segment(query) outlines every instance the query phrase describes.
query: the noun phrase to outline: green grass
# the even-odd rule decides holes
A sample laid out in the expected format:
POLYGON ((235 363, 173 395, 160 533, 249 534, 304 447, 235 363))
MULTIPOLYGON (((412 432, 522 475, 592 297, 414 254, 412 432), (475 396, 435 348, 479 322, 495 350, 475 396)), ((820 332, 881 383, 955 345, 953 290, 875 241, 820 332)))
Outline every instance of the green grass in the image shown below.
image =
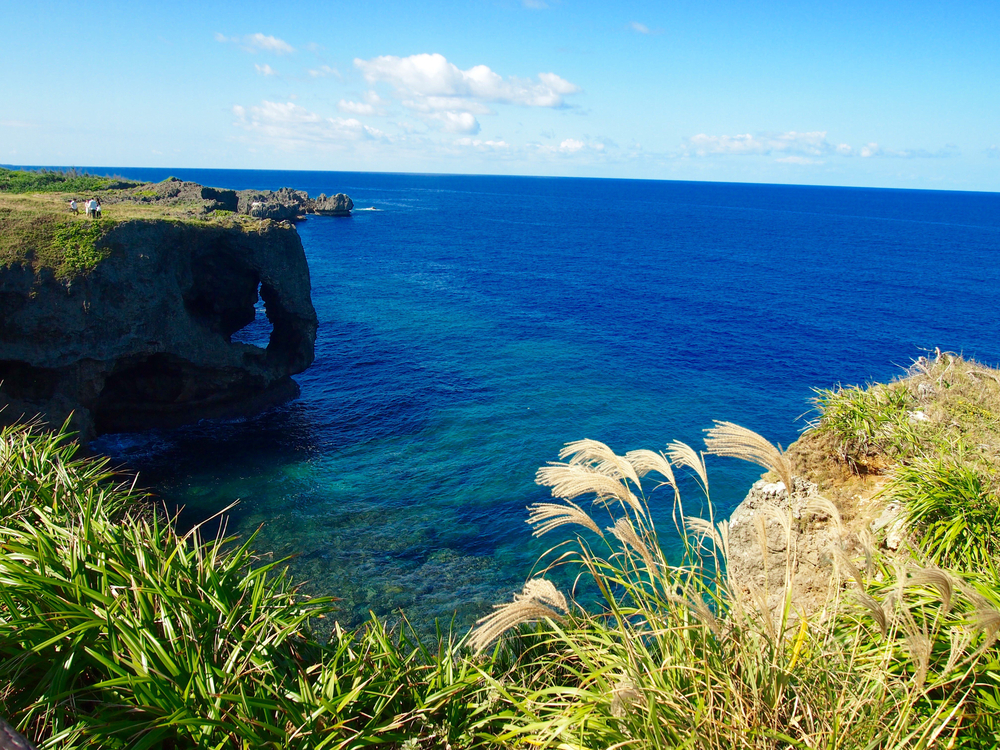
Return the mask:
POLYGON ((113 480, 105 461, 78 460, 75 445, 58 435, 36 434, 22 425, 0 433, 3 499, 0 516, 0 712, 43 747, 142 748, 180 747, 329 748, 354 747, 438 734, 447 721, 473 714, 479 678, 471 666, 453 661, 454 646, 445 639, 439 652, 431 652, 412 639, 374 622, 350 634, 337 628, 329 642, 312 636, 309 621, 334 615, 332 600, 300 598, 280 561, 262 561, 251 552, 253 540, 203 539, 197 531, 179 536, 170 520, 150 511, 141 494, 113 480))
POLYGON ((909 411, 915 408, 916 401, 908 389, 899 384, 878 384, 865 388, 855 386, 816 390, 815 405, 822 415, 816 426, 817 433, 833 435, 838 445, 839 458, 856 472, 863 473, 879 469, 883 461, 896 459, 911 452, 916 441, 916 425, 910 420, 909 411))
POLYGON ((57 170, 13 170, 0 168, 0 192, 18 193, 49 193, 53 192, 82 193, 90 193, 111 188, 123 188, 141 184, 121 177, 99 176, 78 172, 74 169, 65 171, 57 170))
POLYGON ((52 240, 52 249, 64 259, 56 275, 76 275, 85 273, 91 270, 99 263, 110 255, 110 249, 100 241, 116 226, 115 220, 101 220, 87 222, 73 222, 61 225, 55 230, 52 240))

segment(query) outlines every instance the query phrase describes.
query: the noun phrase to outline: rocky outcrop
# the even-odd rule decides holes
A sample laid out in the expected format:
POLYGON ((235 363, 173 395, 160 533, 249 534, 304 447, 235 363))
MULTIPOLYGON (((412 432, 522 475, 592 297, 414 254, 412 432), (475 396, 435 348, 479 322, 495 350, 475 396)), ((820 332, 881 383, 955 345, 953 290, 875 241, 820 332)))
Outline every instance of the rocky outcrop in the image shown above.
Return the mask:
MULTIPOLYGON (((85 440, 99 433, 177 425, 207 417, 229 417, 247 414, 298 394, 290 376, 307 368, 313 360, 317 320, 311 300, 309 272, 300 240, 292 225, 267 221, 231 225, 136 220, 119 223, 102 240, 111 253, 89 273, 59 280, 50 270, 22 264, 0 269, 0 384, 0 421, 9 422, 39 414, 50 423, 60 423, 74 411, 73 425, 85 440), (254 320, 258 294, 273 328, 266 349, 233 341, 232 335, 254 320)), ((199 199, 234 206, 236 193, 199 187, 199 199)), ((179 198, 191 183, 166 184, 179 198)))
POLYGON ((250 190, 240 191, 238 195, 238 213, 260 218, 294 221, 309 213, 328 216, 349 216, 354 204, 350 197, 344 194, 327 197, 324 193, 314 200, 305 192, 283 188, 277 191, 258 191, 250 190))
POLYGON ((316 199, 311 198, 307 192, 284 188, 275 191, 259 190, 243 190, 239 191, 207 187, 175 178, 169 178, 159 183, 148 183, 126 190, 110 191, 101 199, 105 206, 125 202, 138 203, 152 203, 168 206, 182 204, 195 207, 196 213, 206 214, 221 210, 273 221, 296 221, 308 214, 331 216, 349 216, 354 207, 352 199, 342 192, 331 197, 321 193, 316 199))
POLYGON ((835 585, 834 566, 838 550, 845 551, 850 544, 841 538, 836 524, 830 522, 830 513, 817 510, 818 487, 814 484, 796 477, 794 490, 790 496, 782 482, 757 481, 730 517, 727 571, 734 594, 754 602, 763 611, 780 612, 784 604, 786 576, 792 581, 792 600, 795 607, 812 611, 825 600, 830 585, 835 585))
POLYGON ((124 202, 137 203, 153 203, 166 205, 187 204, 201 204, 201 213, 209 213, 217 210, 237 212, 239 203, 237 191, 203 186, 197 183, 182 181, 176 178, 170 178, 158 183, 146 183, 127 190, 110 190, 103 193, 102 202, 105 206, 124 202))
POLYGON ((907 534, 905 515, 897 502, 880 509, 873 507, 861 512, 843 513, 841 507, 823 494, 816 483, 795 476, 793 492, 789 493, 782 482, 757 481, 730 516, 727 574, 734 595, 751 602, 762 612, 771 612, 778 620, 785 604, 786 585, 790 582, 793 621, 800 613, 811 614, 820 610, 829 600, 829 593, 851 578, 851 565, 858 565, 877 543, 894 550, 901 545, 907 534))

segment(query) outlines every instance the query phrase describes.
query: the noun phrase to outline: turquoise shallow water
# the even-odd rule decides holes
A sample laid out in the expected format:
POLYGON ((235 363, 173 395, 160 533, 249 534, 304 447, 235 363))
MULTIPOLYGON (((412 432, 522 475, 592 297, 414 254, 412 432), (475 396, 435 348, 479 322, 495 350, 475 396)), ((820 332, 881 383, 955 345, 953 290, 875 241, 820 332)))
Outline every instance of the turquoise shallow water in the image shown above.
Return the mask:
MULTIPOLYGON (((402 609, 422 629, 439 616, 467 624, 523 582, 540 552, 556 539, 532 540, 524 521, 526 504, 546 496, 533 482, 534 472, 568 441, 589 436, 620 450, 663 447, 675 437, 697 446, 714 418, 737 421, 787 445, 805 425, 812 388, 892 377, 925 349, 941 346, 995 363, 1000 357, 1000 265, 1000 195, 600 180, 331 173, 170 170, 176 176, 222 187, 293 188, 350 194, 359 208, 350 219, 313 217, 300 224, 320 320, 316 363, 299 377, 301 398, 249 421, 204 423, 178 430, 103 437, 96 446, 132 468, 170 504, 184 506, 183 522, 194 523, 235 501, 228 529, 243 536, 259 529, 257 548, 268 554, 292 557, 292 573, 313 592, 341 596, 342 620, 355 624, 371 610, 386 617, 402 609)), ((709 458, 713 499, 722 514, 737 504, 758 472, 753 466, 709 458)), ((669 497, 653 495, 662 530, 669 530, 669 497)), ((266 324, 261 320, 240 334, 252 341, 266 340, 266 324)), ((136 177, 162 179, 167 171, 139 170, 136 177)), ((686 507, 698 504, 689 482, 686 507)))

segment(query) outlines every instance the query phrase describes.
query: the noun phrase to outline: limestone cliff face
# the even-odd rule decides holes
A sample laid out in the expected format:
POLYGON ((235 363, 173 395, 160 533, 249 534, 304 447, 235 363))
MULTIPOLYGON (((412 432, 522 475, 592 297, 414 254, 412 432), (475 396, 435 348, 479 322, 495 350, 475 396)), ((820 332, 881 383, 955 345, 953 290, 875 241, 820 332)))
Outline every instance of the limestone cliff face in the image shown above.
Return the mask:
POLYGON ((299 237, 291 225, 265 221, 230 226, 146 220, 119 223, 104 239, 111 255, 88 273, 69 280, 57 279, 50 270, 18 265, 0 269, 0 402, 0 420, 7 423, 39 414, 50 423, 61 422, 74 410, 74 426, 86 440, 99 433, 177 425, 208 417, 226 417, 247 414, 298 394, 290 375, 306 370, 313 360, 317 318, 311 301, 309 271, 299 237), (266 349, 230 341, 232 335, 252 321, 259 293, 273 329, 266 349))

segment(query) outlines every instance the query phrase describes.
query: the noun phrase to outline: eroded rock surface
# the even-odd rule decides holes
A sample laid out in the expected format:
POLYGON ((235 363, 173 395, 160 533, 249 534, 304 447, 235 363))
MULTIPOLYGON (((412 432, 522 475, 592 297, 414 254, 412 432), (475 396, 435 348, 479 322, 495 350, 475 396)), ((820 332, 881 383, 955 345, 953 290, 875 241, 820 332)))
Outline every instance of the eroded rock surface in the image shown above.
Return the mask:
POLYGON ((818 484, 795 476, 793 493, 787 492, 783 483, 758 480, 730 516, 727 570, 733 594, 752 603, 760 612, 770 612, 777 622, 785 605, 786 587, 789 582, 791 591, 789 616, 793 622, 801 613, 809 616, 822 610, 833 590, 844 587, 853 575, 851 566, 861 567, 874 545, 881 544, 892 550, 899 547, 908 533, 904 514, 899 504, 873 505, 862 510, 846 508, 843 499, 837 504, 819 489, 818 484))
MULTIPOLYGON (((268 221, 229 226, 135 219, 118 224, 104 237, 111 255, 90 272, 69 280, 56 278, 50 270, 18 265, 0 269, 0 381, 0 420, 6 423, 39 414, 51 424, 60 423, 75 411, 73 426, 85 441, 99 433, 178 425, 200 419, 245 415, 298 394, 290 376, 307 368, 313 361, 317 319, 310 297, 309 271, 299 236, 289 224, 268 221), (266 349, 231 341, 231 336, 253 320, 259 294, 273 329, 266 349)), ((200 199, 235 206, 236 194, 227 190, 204 196, 197 185, 200 199)), ((189 191, 191 183, 166 184, 166 190, 189 191)))
POLYGON ((293 221, 307 214, 315 214, 329 216, 349 216, 354 207, 351 198, 344 194, 329 196, 322 194, 315 199, 310 198, 306 192, 283 188, 277 191, 265 191, 247 190, 238 192, 238 212, 258 218, 293 221))

